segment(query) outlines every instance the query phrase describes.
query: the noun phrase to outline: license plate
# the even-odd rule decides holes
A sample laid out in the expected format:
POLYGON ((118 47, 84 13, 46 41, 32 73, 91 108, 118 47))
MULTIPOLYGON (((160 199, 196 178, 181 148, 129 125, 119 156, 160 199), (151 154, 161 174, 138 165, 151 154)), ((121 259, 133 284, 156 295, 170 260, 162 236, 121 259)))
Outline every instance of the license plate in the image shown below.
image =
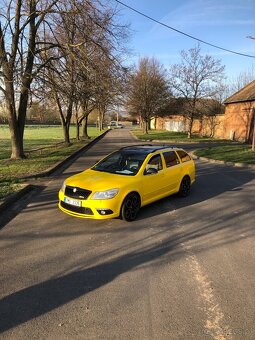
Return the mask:
POLYGON ((81 207, 81 201, 76 200, 65 197, 64 200, 65 203, 69 204, 74 206, 81 207))

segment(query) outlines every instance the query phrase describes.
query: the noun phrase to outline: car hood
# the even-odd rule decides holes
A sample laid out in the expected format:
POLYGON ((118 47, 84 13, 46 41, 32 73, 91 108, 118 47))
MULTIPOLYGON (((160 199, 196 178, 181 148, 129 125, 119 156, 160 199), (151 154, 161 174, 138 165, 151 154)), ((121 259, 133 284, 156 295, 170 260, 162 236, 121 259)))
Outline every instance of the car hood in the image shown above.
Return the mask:
POLYGON ((69 186, 73 186, 85 189, 92 191, 102 191, 114 188, 119 188, 123 187, 133 181, 134 181, 134 176, 130 176, 114 174, 103 172, 88 169, 83 172, 70 177, 65 180, 65 184, 69 186))

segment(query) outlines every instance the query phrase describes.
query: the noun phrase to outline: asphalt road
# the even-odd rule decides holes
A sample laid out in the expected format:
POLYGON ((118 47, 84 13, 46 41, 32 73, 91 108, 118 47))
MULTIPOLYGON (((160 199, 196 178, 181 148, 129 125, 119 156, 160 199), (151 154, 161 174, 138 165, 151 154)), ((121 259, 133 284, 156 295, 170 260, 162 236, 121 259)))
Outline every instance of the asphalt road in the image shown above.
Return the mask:
POLYGON ((124 144, 137 143, 126 128, 110 132, 62 173, 43 181, 37 181, 41 188, 18 203, 13 209, 16 216, 0 230, 0 325, 0 339, 160 339, 255 339, 255 170, 230 167, 197 161, 197 179, 190 196, 184 199, 173 196, 143 208, 136 222, 129 223, 119 220, 98 221, 74 218, 59 211, 57 207, 57 192, 64 178, 91 165, 102 156, 124 144))

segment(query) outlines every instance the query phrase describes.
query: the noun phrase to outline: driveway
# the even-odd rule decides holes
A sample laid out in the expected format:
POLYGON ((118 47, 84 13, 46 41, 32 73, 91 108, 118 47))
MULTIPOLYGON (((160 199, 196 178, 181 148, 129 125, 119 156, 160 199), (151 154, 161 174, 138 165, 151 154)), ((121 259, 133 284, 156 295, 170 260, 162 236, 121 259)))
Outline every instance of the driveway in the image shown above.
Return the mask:
POLYGON ((213 164, 203 161, 197 161, 197 179, 190 196, 186 198, 170 197, 143 208, 135 222, 129 223, 117 219, 104 221, 74 218, 59 211, 57 207, 57 192, 65 178, 90 166, 104 155, 123 145, 136 144, 128 129, 111 131, 63 172, 46 180, 37 182, 42 187, 15 206, 15 217, 0 230, 0 269, 1 274, 0 329, 2 339, 131 339, 255 339, 255 297, 255 229, 254 225, 255 215, 255 170, 213 164))

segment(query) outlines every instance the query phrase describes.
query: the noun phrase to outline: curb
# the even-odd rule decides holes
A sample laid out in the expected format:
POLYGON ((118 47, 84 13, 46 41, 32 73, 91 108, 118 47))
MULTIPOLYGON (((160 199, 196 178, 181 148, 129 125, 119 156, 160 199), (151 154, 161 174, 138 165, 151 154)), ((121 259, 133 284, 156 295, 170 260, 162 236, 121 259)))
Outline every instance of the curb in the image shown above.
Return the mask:
POLYGON ((8 208, 15 202, 19 199, 21 198, 31 191, 34 190, 35 187, 34 186, 30 184, 26 184, 23 188, 7 197, 0 205, 0 212, 2 212, 8 208))
POLYGON ((141 139, 137 138, 140 140, 146 142, 158 143, 165 144, 178 144, 176 143, 181 144, 198 144, 200 143, 195 141, 189 142, 175 141, 164 140, 148 139, 141 139))
POLYGON ((232 162, 217 160, 211 159, 204 157, 197 156, 196 153, 195 155, 196 150, 188 153, 192 156, 193 159, 198 160, 206 161, 210 163, 218 164, 222 164, 227 166, 243 168, 248 168, 255 169, 255 165, 251 164, 242 163, 236 162, 232 162))
MULTIPOLYGON (((208 141, 193 141, 192 139, 188 141, 169 140, 165 140, 149 139, 141 139, 138 137, 131 131, 131 132, 135 139, 139 140, 143 142, 154 143, 169 144, 167 145, 174 144, 194 144, 198 145, 201 143, 209 143, 208 141)), ((217 143, 221 144, 226 143, 225 139, 224 141, 218 140, 220 141, 210 141, 210 144, 212 144, 212 145, 217 143)), ((232 144, 235 144, 239 142, 237 142, 232 142, 232 144)))
POLYGON ((30 179, 35 178, 46 177, 50 175, 61 168, 64 164, 74 159, 79 156, 79 154, 85 151, 86 151, 101 139, 107 134, 109 130, 107 130, 99 136, 95 138, 84 146, 79 149, 63 160, 55 164, 51 167, 46 170, 41 172, 42 173, 38 173, 31 175, 20 178, 22 179, 30 179))
POLYGON ((130 130, 131 135, 135 138, 133 139, 140 140, 133 132, 134 131, 130 130))
MULTIPOLYGON (((106 130, 106 131, 78 150, 63 160, 55 164, 55 165, 48 169, 40 173, 39 173, 25 177, 20 178, 23 179, 30 179, 35 178, 46 177, 50 175, 61 168, 64 164, 69 162, 69 161, 73 160, 77 157, 83 152, 87 150, 91 147, 101 139, 107 134, 109 130, 106 130)), ((35 189, 35 186, 30 184, 25 184, 25 186, 20 190, 8 196, 7 197, 1 204, 0 202, 0 212, 2 212, 8 208, 18 200, 25 196, 26 194, 35 189)))
MULTIPOLYGON (((236 162, 238 163, 224 161, 211 159, 204 157, 202 157, 195 155, 196 150, 189 152, 189 153, 195 161, 196 160, 200 159, 198 160, 206 161, 210 163, 219 164, 223 164, 229 166, 242 168, 255 169, 255 165, 251 164, 242 163, 236 162)), ((172 143, 167 140, 144 140, 140 139, 135 135, 131 132, 133 136, 137 139, 141 141, 162 143, 166 143, 170 144, 172 143)), ((187 144, 187 142, 171 142, 174 143, 183 144, 187 144)), ((192 142, 192 144, 199 144, 199 142, 192 142)))

